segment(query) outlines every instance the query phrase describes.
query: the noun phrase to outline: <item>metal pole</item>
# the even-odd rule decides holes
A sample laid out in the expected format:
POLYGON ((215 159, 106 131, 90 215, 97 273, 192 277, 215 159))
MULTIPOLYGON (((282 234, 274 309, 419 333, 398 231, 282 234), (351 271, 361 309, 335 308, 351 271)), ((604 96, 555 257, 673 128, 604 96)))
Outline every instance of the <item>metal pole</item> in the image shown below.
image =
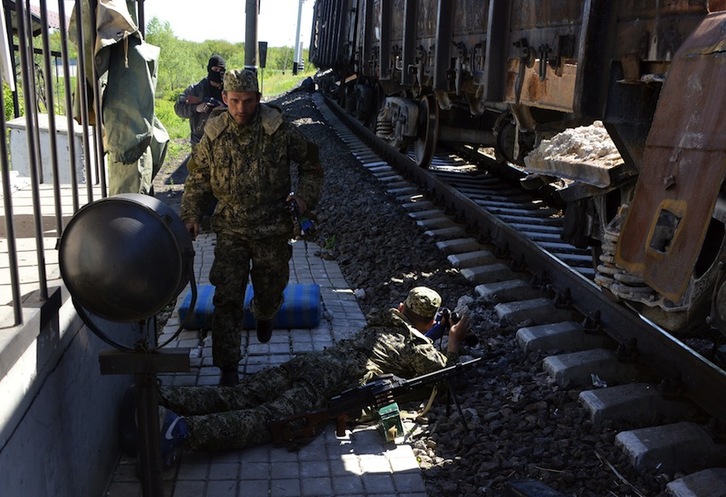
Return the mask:
POLYGON ((293 75, 297 75, 301 60, 302 56, 301 51, 302 53, 300 42, 300 33, 301 25, 302 9, 304 0, 299 0, 299 4, 295 38, 294 42, 295 52, 295 56, 293 66, 293 75))
POLYGON ((257 51, 258 47, 257 32, 257 26, 259 7, 259 0, 246 0, 246 18, 245 41, 245 59, 244 61, 246 69, 251 69, 256 71, 257 65, 257 51))

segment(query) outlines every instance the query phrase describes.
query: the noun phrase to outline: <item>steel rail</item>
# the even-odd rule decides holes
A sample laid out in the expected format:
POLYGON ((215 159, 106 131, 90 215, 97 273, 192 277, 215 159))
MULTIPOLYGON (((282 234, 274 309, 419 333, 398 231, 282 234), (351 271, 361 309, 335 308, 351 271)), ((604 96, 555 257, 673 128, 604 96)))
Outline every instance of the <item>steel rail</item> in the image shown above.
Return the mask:
POLYGON ((567 296, 572 307, 601 326, 603 331, 619 343, 635 349, 639 359, 663 377, 682 387, 690 399, 714 418, 723 419, 726 412, 726 396, 713 393, 726 391, 726 371, 702 356, 687 345, 600 289, 597 285, 569 267, 546 251, 426 169, 419 167, 413 160, 379 140, 373 132, 351 117, 335 102, 326 97, 326 103, 339 119, 368 146, 397 169, 400 174, 421 186, 433 197, 444 203, 443 208, 462 214, 469 226, 484 234, 494 245, 506 250, 511 259, 526 266, 530 272, 544 278, 556 292, 567 296))

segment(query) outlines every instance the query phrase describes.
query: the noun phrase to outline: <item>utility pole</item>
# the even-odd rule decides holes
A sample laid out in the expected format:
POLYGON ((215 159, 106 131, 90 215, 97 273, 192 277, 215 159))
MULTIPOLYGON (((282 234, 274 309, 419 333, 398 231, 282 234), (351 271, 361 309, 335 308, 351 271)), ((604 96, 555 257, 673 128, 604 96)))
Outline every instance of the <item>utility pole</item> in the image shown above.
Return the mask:
POLYGON ((298 17, 297 19, 296 34, 294 42, 295 56, 293 64, 293 75, 297 75, 299 66, 302 59, 302 47, 300 43, 300 33, 301 25, 302 9, 304 0, 299 0, 298 17))
POLYGON ((257 70, 257 52, 258 48, 257 31, 259 7, 259 0, 246 0, 246 4, 245 49, 245 69, 257 70))

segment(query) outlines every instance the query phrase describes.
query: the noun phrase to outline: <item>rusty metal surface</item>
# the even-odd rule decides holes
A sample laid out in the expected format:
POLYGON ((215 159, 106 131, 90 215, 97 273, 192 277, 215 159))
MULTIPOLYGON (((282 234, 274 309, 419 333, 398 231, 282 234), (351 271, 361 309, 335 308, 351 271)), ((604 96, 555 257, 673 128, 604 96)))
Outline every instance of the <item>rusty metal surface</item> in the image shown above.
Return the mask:
MULTIPOLYGON (((486 34, 487 29, 489 6, 489 0, 455 0, 454 5, 454 21, 453 36, 479 35, 486 34)), ((484 41, 485 39, 479 40, 484 41)))
POLYGON ((391 30, 391 41, 395 43, 401 43, 403 39, 404 15, 406 0, 392 0, 391 30))
POLYGON ((586 2, 583 0, 520 0, 512 4, 511 25, 512 31, 525 30, 532 30, 560 26, 565 26, 577 24, 581 24, 583 8, 586 2))
POLYGON ((580 39, 585 7, 589 3, 582 0, 551 0, 547 1, 521 0, 510 7, 510 19, 507 46, 508 55, 504 73, 504 93, 503 97, 505 102, 560 111, 569 113, 574 111, 578 72, 577 54, 583 50, 577 46, 583 41, 580 39), (555 46, 559 40, 573 43, 569 53, 562 58, 557 55, 555 46))
POLYGON ((708 13, 709 0, 670 0, 666 1, 660 0, 620 0, 618 3, 618 14, 619 20, 630 19, 651 19, 667 15, 671 16, 700 14, 702 16, 708 13))
POLYGON ((638 61, 670 61, 678 49, 699 24, 706 14, 705 12, 691 12, 680 14, 664 9, 659 15, 645 17, 623 18, 618 19, 616 44, 614 50, 615 57, 619 59, 626 57, 636 57, 638 61))
MULTIPOLYGON (((676 0, 665 2, 654 0, 631 0, 617 3, 617 8, 600 9, 597 2, 567 0, 549 1, 521 0, 511 5, 509 28, 508 49, 503 98, 507 103, 519 103, 529 106, 579 114, 582 110, 580 101, 586 93, 591 100, 599 94, 598 84, 606 84, 605 79, 596 83, 589 81, 587 85, 579 80, 584 77, 580 66, 587 64, 591 73, 600 65, 606 68, 611 60, 634 60, 640 69, 642 62, 667 63, 708 12, 708 0, 676 0), (577 49, 554 68, 552 63, 557 37, 572 36, 577 49), (589 36, 591 29, 600 34, 598 46, 591 46, 583 37, 589 36), (527 64, 522 63, 524 51, 529 54, 527 64)), ((642 73, 663 72, 666 68, 642 66, 642 73)))
POLYGON ((417 9, 417 23, 416 38, 421 39, 430 38, 435 39, 437 22, 436 21, 436 17, 438 5, 438 0, 418 0, 417 9))
POLYGON ((646 146, 634 199, 619 241, 616 262, 630 272, 640 276, 656 290, 674 302, 680 300, 689 283, 710 221, 713 208, 726 172, 726 121, 722 118, 726 100, 723 84, 726 78, 726 13, 709 15, 694 34, 681 48, 672 64, 660 98, 646 146))
POLYGON ((506 75, 506 88, 505 101, 509 103, 519 103, 530 106, 568 112, 572 112, 574 103, 577 78, 577 66, 573 64, 564 64, 561 75, 555 75, 550 69, 545 80, 541 79, 538 71, 539 64, 538 60, 533 67, 522 67, 518 60, 509 60, 506 75))

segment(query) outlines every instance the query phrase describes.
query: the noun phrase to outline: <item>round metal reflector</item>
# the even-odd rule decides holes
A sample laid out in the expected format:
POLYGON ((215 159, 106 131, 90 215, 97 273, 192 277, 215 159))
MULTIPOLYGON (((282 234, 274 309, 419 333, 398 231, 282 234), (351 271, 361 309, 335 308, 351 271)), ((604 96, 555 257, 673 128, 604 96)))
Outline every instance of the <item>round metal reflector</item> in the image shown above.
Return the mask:
POLYGON ((152 317, 170 303, 184 288, 189 281, 194 255, 191 237, 183 222, 171 208, 153 197, 140 194, 121 194, 99 200, 86 205, 75 214, 64 231, 59 244, 59 264, 62 277, 72 297, 84 307, 106 319, 119 322, 134 322, 152 317))

